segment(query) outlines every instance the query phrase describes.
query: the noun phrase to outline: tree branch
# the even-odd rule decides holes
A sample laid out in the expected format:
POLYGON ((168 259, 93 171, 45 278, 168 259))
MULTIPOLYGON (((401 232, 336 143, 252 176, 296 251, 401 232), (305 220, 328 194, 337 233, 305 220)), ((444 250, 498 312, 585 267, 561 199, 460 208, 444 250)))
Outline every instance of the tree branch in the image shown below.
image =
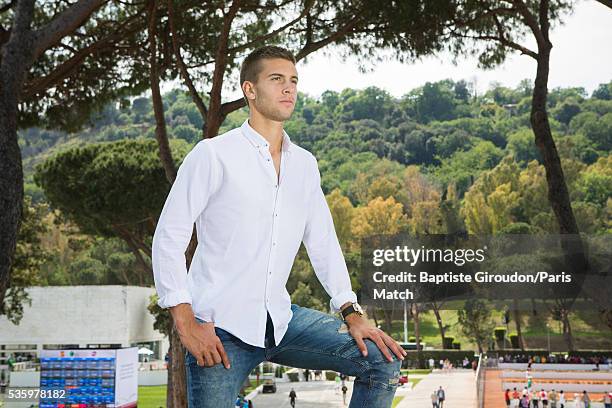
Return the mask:
POLYGON ((157 62, 157 43, 156 38, 157 34, 156 30, 157 26, 157 0, 151 0, 148 12, 148 24, 147 28, 149 43, 149 61, 150 65, 149 70, 150 85, 155 121, 156 121, 155 134, 158 145, 158 154, 164 169, 167 180, 172 184, 176 178, 177 170, 173 160, 168 138, 163 104, 163 100, 161 94, 159 80, 159 68, 157 62))
POLYGON ((133 21, 140 16, 136 15, 121 25, 122 28, 107 37, 79 50, 70 58, 57 67, 50 73, 43 77, 37 78, 33 81, 25 85, 24 90, 24 99, 29 98, 38 93, 42 92, 60 82, 78 69, 86 58, 92 54, 115 46, 117 41, 140 30, 140 27, 133 27, 127 31, 122 31, 123 28, 129 22, 133 21))
POLYGON ((17 0, 11 0, 10 2, 5 5, 1 8, 0 9, 0 13, 3 13, 9 10, 15 5, 16 1, 17 0))
POLYGON ((336 41, 341 38, 347 34, 358 24, 361 19, 360 13, 357 13, 348 23, 336 32, 328 37, 318 41, 305 44, 305 46, 300 50, 296 56, 296 62, 304 58, 311 53, 319 49, 324 47, 329 44, 336 41))
POLYGON ((89 18, 91 14, 109 0, 80 0, 65 10, 43 27, 35 31, 35 38, 33 54, 34 60, 49 48, 59 42, 65 36, 76 30, 79 27, 89 18))
POLYGON ((174 54, 177 60, 178 67, 181 75, 190 93, 192 99, 204 120, 206 118, 208 111, 203 101, 195 87, 187 68, 181 55, 179 42, 174 23, 174 8, 173 6, 174 0, 167 0, 169 25, 171 34, 172 45, 174 54))
POLYGON ((549 43, 544 36, 536 19, 527 6, 522 0, 512 0, 513 5, 514 4, 524 20, 526 25, 530 28, 538 44, 538 47, 542 48, 547 47, 549 43))
POLYGON ((539 54, 521 45, 503 38, 496 36, 489 35, 481 36, 474 36, 458 34, 454 35, 464 38, 479 40, 491 40, 499 42, 503 45, 514 49, 521 52, 522 54, 527 55, 537 60, 539 54))
POLYGON ((612 9, 612 0, 595 0, 602 4, 612 9))
POLYGON ((265 35, 259 37, 249 42, 242 44, 239 46, 228 49, 228 53, 234 53, 242 51, 251 47, 256 44, 267 40, 276 36, 281 32, 294 25, 307 15, 310 10, 314 4, 315 1, 309 0, 300 14, 294 19, 282 26, 265 35))
POLYGON ((238 99, 228 102, 223 103, 221 106, 221 113, 223 117, 227 116, 228 114, 245 106, 246 106, 246 102, 244 98, 238 98, 238 99))
MULTIPOLYGON (((221 115, 221 94, 223 83, 223 79, 227 63, 227 53, 228 49, 229 33, 231 29, 232 23, 240 7, 240 0, 233 0, 228 12, 224 15, 223 27, 219 36, 218 45, 215 56, 215 65, 212 77, 212 85, 210 93, 210 98, 208 115, 206 119, 208 129, 210 124, 220 120, 216 115, 221 115)), ((205 134, 205 137, 211 137, 211 135, 205 134)))
POLYGON ((539 10, 539 18, 540 28, 543 36, 547 44, 550 44, 549 35, 549 28, 550 26, 548 14, 549 8, 549 0, 541 0, 539 10))

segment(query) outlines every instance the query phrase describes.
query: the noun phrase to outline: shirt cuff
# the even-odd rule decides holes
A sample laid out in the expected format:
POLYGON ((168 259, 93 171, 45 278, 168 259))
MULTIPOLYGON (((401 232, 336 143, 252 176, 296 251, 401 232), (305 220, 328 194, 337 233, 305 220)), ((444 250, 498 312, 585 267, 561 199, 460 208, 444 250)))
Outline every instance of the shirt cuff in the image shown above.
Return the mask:
POLYGON ((164 309, 172 307, 182 303, 192 304, 192 299, 189 291, 185 290, 180 290, 171 292, 159 299, 158 304, 160 307, 164 309))
POLYGON ((336 313, 340 312, 341 306, 348 302, 355 303, 357 302, 356 294, 352 291, 346 291, 348 292, 343 292, 333 297, 330 301, 330 306, 332 313, 336 313))

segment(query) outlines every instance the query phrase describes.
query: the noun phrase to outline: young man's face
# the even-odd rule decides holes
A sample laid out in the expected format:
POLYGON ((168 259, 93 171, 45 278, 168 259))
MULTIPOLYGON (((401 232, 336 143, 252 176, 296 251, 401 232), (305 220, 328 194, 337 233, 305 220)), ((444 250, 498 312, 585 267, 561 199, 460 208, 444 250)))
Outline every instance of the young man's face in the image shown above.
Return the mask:
POLYGON ((245 92, 251 104, 251 109, 254 109, 269 120, 283 122, 289 119, 294 109, 297 98, 297 85, 298 79, 296 67, 291 61, 279 58, 265 59, 259 61, 261 70, 255 83, 245 82, 245 92))

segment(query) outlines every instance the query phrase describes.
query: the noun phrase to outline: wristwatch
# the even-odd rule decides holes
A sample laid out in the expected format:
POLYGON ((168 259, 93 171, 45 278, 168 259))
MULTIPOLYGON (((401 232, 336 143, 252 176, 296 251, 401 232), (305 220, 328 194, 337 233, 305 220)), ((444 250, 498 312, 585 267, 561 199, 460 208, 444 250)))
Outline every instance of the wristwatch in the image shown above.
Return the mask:
POLYGON ((341 313, 343 320, 346 320, 347 316, 353 313, 357 313, 361 316, 363 316, 363 310, 361 306, 357 303, 355 302, 350 305, 341 311, 341 313))

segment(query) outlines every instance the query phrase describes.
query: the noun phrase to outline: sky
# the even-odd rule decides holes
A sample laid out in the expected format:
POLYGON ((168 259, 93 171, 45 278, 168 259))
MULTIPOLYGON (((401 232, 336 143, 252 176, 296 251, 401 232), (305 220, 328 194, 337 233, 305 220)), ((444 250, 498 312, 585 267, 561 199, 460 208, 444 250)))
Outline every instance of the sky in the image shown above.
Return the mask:
MULTIPOLYGON (((504 64, 492 70, 482 70, 477 68, 477 61, 475 57, 462 58, 457 61, 457 65, 453 65, 448 54, 437 57, 429 57, 410 64, 389 60, 377 64, 371 72, 360 73, 357 67, 356 59, 352 58, 344 62, 333 56, 333 48, 325 54, 319 53, 310 56, 306 63, 298 62, 299 82, 299 90, 316 98, 326 90, 340 91, 345 88, 362 89, 369 86, 376 86, 386 90, 395 97, 399 97, 427 82, 433 82, 449 78, 456 81, 463 79, 470 82, 474 82, 479 93, 485 92, 494 81, 513 88, 524 78, 533 80, 535 76, 536 62, 530 57, 513 52, 504 64)), ((590 94, 599 84, 612 80, 612 10, 593 0, 579 1, 573 14, 565 18, 565 24, 552 29, 550 36, 552 47, 549 81, 549 89, 557 87, 584 87, 590 94)), ((224 95, 229 99, 241 96, 239 89, 224 95)), ((526 39, 523 43, 535 49, 534 42, 526 39)))

